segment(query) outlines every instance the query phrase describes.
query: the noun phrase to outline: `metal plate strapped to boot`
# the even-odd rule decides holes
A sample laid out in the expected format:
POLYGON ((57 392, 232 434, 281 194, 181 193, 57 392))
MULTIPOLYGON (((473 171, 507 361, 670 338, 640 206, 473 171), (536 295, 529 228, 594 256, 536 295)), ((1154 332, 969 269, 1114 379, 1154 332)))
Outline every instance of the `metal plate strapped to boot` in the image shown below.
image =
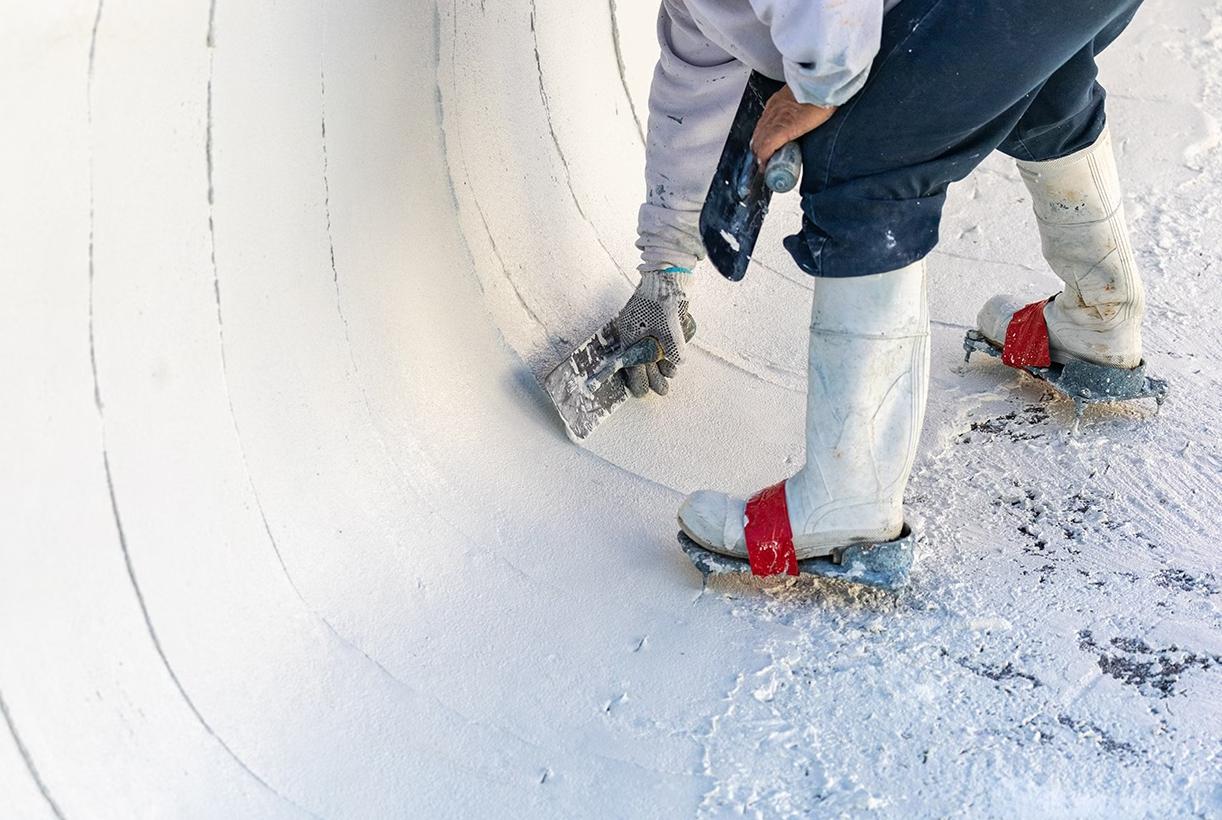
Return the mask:
POLYGON ((1048 299, 1024 307, 1015 313, 1008 326, 1004 346, 1000 349, 977 330, 968 330, 964 341, 965 363, 976 352, 985 353, 1048 384, 1074 401, 1076 414, 1080 418, 1089 404, 1152 398, 1160 407, 1166 399, 1169 389, 1167 381, 1146 376, 1146 364, 1143 359, 1135 368, 1123 368, 1076 360, 1061 364, 1051 360, 1047 326, 1043 311, 1048 299))
MULTIPOLYGON (((906 585, 914 558, 916 537, 906 523, 900 535, 895 541, 876 544, 859 544, 838 548, 832 555, 801 560, 797 564, 798 575, 835 579, 888 590, 896 590, 906 585)), ((748 560, 721 555, 705 549, 694 542, 685 533, 679 532, 678 541, 685 554, 706 579, 711 576, 752 576, 748 560)))
POLYGON ((681 547, 706 580, 711 575, 753 575, 758 577, 806 575, 837 579, 885 589, 898 589, 906 583, 914 559, 915 535, 906 523, 897 540, 875 544, 855 544, 835 549, 831 555, 800 560, 796 559, 783 482, 757 494, 747 503, 745 531, 749 560, 722 555, 705 549, 680 531, 678 538, 681 547))

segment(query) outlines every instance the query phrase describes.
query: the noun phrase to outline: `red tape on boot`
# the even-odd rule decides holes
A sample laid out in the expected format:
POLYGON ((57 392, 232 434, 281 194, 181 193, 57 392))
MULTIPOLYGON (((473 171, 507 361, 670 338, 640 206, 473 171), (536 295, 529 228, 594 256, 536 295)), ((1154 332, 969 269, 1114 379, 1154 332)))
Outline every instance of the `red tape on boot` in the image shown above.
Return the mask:
POLYGON ((781 482, 758 493, 746 503, 745 537, 752 574, 758 576, 769 576, 783 574, 794 576, 799 574, 791 527, 788 515, 785 491, 785 482, 781 482))
POLYGON ((1044 314, 1044 308, 1050 300, 1046 299, 1027 306, 1017 311, 1010 320, 1006 333, 1002 353, 1002 361, 1009 366, 1017 368, 1032 367, 1049 367, 1051 363, 1048 331, 1044 314))

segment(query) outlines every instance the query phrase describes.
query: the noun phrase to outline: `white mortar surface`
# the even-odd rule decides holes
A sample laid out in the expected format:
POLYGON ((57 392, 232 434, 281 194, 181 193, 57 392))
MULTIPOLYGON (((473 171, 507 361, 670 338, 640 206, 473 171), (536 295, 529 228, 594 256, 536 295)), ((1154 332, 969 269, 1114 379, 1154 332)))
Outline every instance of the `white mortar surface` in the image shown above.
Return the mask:
POLYGON ((1057 287, 1041 261, 1024 191, 1011 164, 996 156, 954 191, 931 270, 935 344, 929 419, 908 501, 924 534, 911 588, 897 597, 815 582, 703 586, 673 541, 682 494, 703 486, 748 493, 800 465, 805 337, 811 283, 778 246, 799 220, 794 196, 778 200, 748 279, 732 285, 704 267, 693 307, 701 332, 669 398, 629 405, 582 450, 569 444, 533 377, 596 328, 631 292, 647 84, 655 53, 652 3, 501 0, 288 2, 8 2, 0 32, 0 499, 0 813, 6 817, 620 817, 845 815, 1154 817, 1222 814, 1222 573, 1215 527, 1222 501, 1219 378, 1222 8, 1216 1, 1151 0, 1103 64, 1136 245, 1149 284, 1148 359, 1175 391, 1161 416, 1136 407, 1092 411, 1074 436, 1071 407, 994 363, 961 364, 960 339, 982 301, 1001 288, 1040 298, 1057 287))

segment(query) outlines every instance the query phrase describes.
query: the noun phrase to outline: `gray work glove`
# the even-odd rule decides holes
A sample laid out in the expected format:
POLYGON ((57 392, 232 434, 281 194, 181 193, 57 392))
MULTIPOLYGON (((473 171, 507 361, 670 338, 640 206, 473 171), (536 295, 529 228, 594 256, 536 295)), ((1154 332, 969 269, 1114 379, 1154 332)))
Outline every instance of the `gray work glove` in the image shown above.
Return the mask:
POLYGON ((621 371, 628 389, 634 397, 643 397, 650 390, 661 396, 668 392, 668 379, 675 377, 677 365, 681 363, 686 345, 695 334, 696 325, 689 313, 685 287, 690 284, 693 275, 687 269, 673 267, 668 269, 642 272, 641 282, 615 321, 624 349, 646 337, 653 337, 661 346, 664 357, 656 363, 628 367, 621 371))

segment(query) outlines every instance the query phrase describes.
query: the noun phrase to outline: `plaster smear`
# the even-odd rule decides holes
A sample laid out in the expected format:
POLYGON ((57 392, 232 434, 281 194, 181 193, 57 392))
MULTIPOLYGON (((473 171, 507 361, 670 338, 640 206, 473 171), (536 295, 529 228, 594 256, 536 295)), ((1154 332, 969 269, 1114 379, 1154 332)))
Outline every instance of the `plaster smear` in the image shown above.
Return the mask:
POLYGON ((907 503, 924 533, 911 588, 897 596, 811 582, 703 586, 673 541, 682 493, 704 486, 749 493, 800 466, 809 281, 778 244, 799 222, 795 196, 776 199, 750 275, 735 285, 702 268, 693 306, 701 331, 668 399, 629 404, 583 450, 569 444, 534 377, 619 309, 633 287, 647 86, 655 52, 652 2, 351 1, 310 4, 192 0, 147 4, 81 2, 11 5, 0 33, 0 340, 6 397, 0 429, 0 794, 11 817, 726 816, 1170 816, 1222 814, 1218 729, 1222 722, 1222 576, 1214 527, 1222 500, 1219 400, 1220 117, 1222 5, 1151 0, 1102 65, 1136 244, 1148 282, 1147 358, 1175 392, 1158 418, 1142 407, 1094 410, 1072 435, 1072 407, 991 363, 962 364, 960 340, 981 302, 1000 288, 1036 298, 1054 292, 1015 169, 997 156, 954 190, 930 272, 934 343, 929 418, 907 503))

